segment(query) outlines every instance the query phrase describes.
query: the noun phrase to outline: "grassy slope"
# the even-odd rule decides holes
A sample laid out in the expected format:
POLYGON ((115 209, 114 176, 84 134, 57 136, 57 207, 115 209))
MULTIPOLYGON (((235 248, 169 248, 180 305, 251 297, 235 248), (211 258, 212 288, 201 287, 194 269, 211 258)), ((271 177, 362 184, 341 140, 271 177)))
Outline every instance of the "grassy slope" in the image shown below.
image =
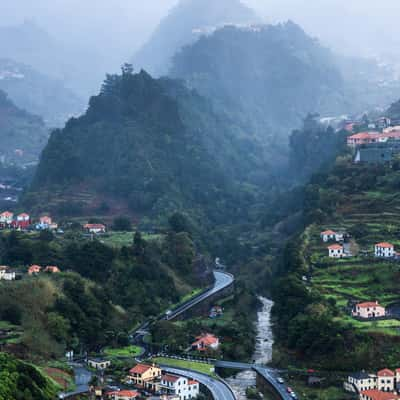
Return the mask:
POLYGON ((192 361, 173 359, 161 357, 156 358, 152 359, 155 363, 172 367, 183 368, 193 370, 211 376, 216 376, 213 370, 214 366, 211 364, 203 363, 192 361))

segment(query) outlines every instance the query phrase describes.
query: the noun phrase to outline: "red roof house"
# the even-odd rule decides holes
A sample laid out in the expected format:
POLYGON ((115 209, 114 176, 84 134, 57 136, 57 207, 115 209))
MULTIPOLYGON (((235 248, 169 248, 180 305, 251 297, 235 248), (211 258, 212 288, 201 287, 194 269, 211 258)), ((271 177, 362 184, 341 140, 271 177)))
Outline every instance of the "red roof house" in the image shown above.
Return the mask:
POLYGON ((106 230, 106 226, 103 224, 85 224, 84 227, 84 229, 88 231, 90 233, 104 233, 106 230))
POLYGON ((373 390, 369 390, 361 391, 360 396, 361 400, 399 400, 400 398, 399 396, 392 393, 385 392, 374 389, 373 390))
POLYGON ((37 274, 41 272, 42 267, 37 265, 33 265, 28 268, 28 274, 30 275, 37 274))
POLYGON ((118 391, 114 391, 108 392, 106 393, 106 397, 111 400, 130 400, 135 399, 140 396, 140 393, 136 391, 130 390, 122 390, 118 391))
POLYGON ((377 376, 380 377, 394 377, 395 375, 395 374, 392 370, 385 368, 387 369, 385 369, 378 371, 377 376))
POLYGON ((192 348, 199 351, 205 351, 208 349, 217 349, 219 346, 219 338, 218 338, 214 335, 207 333, 196 337, 196 341, 192 344, 192 348))

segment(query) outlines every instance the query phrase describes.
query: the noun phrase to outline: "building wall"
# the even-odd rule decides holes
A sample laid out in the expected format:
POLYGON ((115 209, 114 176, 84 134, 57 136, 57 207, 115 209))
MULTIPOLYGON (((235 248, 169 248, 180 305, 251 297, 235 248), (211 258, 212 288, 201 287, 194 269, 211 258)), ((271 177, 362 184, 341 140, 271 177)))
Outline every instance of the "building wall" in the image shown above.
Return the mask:
POLYGON ((390 392, 394 391, 394 381, 395 381, 394 377, 386 376, 388 377, 378 377, 378 390, 383 391, 390 392))

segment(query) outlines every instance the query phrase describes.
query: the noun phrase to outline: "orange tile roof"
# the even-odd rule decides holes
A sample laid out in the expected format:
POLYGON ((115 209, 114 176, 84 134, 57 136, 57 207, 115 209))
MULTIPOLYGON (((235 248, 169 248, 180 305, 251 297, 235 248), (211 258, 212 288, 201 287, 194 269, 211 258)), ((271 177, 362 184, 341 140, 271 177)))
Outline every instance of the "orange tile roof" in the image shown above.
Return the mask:
POLYGON ((333 250, 338 250, 343 249, 343 246, 336 244, 329 246, 328 249, 333 250))
POLYGON ((322 232, 321 231, 321 235, 334 235, 337 233, 331 230, 327 230, 322 232))
POLYGON ((205 347, 211 346, 212 345, 218 343, 219 339, 215 336, 207 333, 197 337, 195 342, 191 345, 196 347, 200 345, 201 345, 205 347))
POLYGON ((390 243, 386 242, 382 242, 380 243, 379 243, 375 245, 376 247, 387 248, 394 248, 394 246, 390 243))
POLYGON ((400 399, 400 397, 392 393, 384 392, 377 390, 366 390, 361 392, 362 395, 366 396, 372 400, 396 400, 400 399))
POLYGON ((132 398, 140 396, 139 395, 139 393, 135 391, 129 390, 120 390, 122 391, 117 391, 107 392, 107 396, 117 395, 120 397, 128 397, 132 398))
POLYGON ((84 227, 86 229, 104 229, 106 228, 104 224, 85 224, 84 227))
POLYGON ((365 302, 357 304, 357 307, 363 308, 367 308, 372 307, 380 306, 380 304, 376 302, 365 302))
POLYGON ((164 374, 161 379, 166 381, 169 382, 175 382, 179 380, 180 378, 179 376, 168 374, 164 374))
POLYGON ((194 380, 189 380, 188 383, 188 385, 194 385, 198 384, 198 382, 194 380))
POLYGON ((387 369, 385 369, 378 371, 377 375, 380 376, 393 376, 395 375, 393 371, 392 370, 385 368, 387 369))
POLYGON ((144 364, 137 364, 134 368, 130 369, 130 371, 128 372, 133 373, 142 374, 149 370, 151 367, 150 365, 144 364))
POLYGON ((366 139, 378 137, 380 134, 377 132, 362 132, 355 134, 348 137, 348 139, 366 139))

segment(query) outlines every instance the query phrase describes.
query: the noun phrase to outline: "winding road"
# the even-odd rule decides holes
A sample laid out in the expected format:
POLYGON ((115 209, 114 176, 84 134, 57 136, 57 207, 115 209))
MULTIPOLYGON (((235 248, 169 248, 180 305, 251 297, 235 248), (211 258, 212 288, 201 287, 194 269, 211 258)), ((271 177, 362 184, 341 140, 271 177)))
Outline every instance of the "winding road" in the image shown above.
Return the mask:
MULTIPOLYGON (((148 333, 148 329, 154 321, 174 319, 191 308, 217 293, 222 291, 234 283, 234 275, 220 271, 214 271, 215 282, 211 288, 203 292, 172 310, 162 315, 155 320, 148 320, 141 324, 139 328, 132 332, 131 341, 142 344, 144 336, 148 333)), ((236 400, 235 394, 226 382, 192 370, 178 368, 161 365, 164 371, 174 374, 181 375, 196 380, 208 388, 215 400, 236 400)), ((286 389, 285 385, 277 383, 278 377, 276 371, 261 365, 243 363, 227 361, 215 361, 215 367, 242 370, 254 370, 266 380, 269 382, 283 400, 291 400, 293 399, 286 389)), ((66 398, 87 390, 87 385, 90 379, 90 373, 83 367, 76 366, 75 371, 77 382, 77 391, 73 393, 61 393, 58 398, 66 398)))
POLYGON ((167 372, 170 373, 184 376, 188 378, 193 379, 199 382, 208 388, 212 395, 215 400, 236 400, 235 396, 233 392, 227 384, 222 381, 200 373, 193 371, 170 367, 162 365, 162 369, 167 372))

